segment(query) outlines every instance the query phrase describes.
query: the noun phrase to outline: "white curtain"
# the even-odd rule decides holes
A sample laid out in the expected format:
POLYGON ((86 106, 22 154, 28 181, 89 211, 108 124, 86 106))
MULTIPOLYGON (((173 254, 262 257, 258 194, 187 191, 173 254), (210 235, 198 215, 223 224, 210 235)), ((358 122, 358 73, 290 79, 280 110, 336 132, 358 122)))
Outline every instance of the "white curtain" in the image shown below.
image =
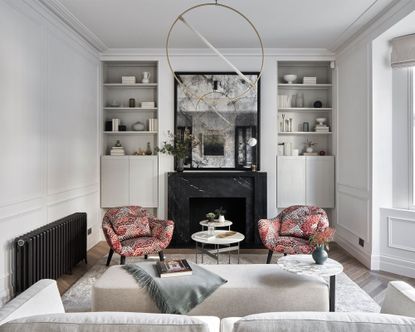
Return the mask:
POLYGON ((391 63, 392 67, 396 68, 400 68, 411 67, 415 66, 415 34, 406 35, 392 39, 392 48, 391 63))

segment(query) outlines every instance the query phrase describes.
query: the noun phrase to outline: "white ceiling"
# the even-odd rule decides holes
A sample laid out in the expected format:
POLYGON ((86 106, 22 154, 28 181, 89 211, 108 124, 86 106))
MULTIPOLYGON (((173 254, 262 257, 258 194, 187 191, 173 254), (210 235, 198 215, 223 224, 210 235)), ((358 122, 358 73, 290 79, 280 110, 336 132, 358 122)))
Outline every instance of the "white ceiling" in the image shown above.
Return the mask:
MULTIPOLYGON (((234 7, 251 19, 262 37, 266 48, 324 48, 333 50, 339 46, 393 2, 393 0, 220 0, 218 2, 234 7)), ((73 16, 72 21, 79 20, 86 28, 109 48, 164 48, 168 29, 179 13, 193 5, 203 3, 203 0, 55 0, 48 0, 60 4, 60 11, 69 11, 73 16)), ((241 18, 222 8, 206 7, 187 14, 185 18, 190 22, 218 48, 255 48, 259 46, 253 32, 241 18)), ((173 32, 171 42, 173 48, 198 48, 204 46, 198 38, 179 22, 173 32)))

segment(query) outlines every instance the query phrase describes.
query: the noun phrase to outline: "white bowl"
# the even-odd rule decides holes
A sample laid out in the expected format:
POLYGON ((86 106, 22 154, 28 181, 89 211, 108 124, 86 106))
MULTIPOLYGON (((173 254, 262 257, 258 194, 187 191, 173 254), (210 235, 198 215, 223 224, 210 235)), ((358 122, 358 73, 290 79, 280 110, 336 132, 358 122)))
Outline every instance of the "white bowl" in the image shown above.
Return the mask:
POLYGON ((328 119, 325 118, 316 118, 316 121, 321 125, 325 124, 323 123, 328 119))
POLYGON ((284 75, 283 77, 286 82, 288 82, 288 84, 292 84, 297 78, 297 75, 293 74, 286 74, 288 75, 284 75))

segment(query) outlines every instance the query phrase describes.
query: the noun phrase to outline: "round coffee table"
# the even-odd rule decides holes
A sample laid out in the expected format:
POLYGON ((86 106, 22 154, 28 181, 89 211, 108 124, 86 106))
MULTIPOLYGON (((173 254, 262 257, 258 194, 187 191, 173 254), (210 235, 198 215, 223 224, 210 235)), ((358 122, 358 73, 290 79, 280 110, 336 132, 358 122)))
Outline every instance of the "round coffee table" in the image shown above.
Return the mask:
POLYGON ((288 255, 278 259, 278 265, 283 269, 290 272, 298 274, 322 277, 330 277, 329 292, 329 308, 331 312, 335 311, 335 279, 337 275, 343 271, 343 266, 338 262, 332 259, 328 258, 326 262, 322 266, 315 263, 311 255, 288 255))
POLYGON ((195 241, 196 245, 196 264, 198 261, 198 254, 200 248, 201 258, 203 264, 204 253, 215 259, 219 265, 219 253, 229 252, 229 264, 230 262, 230 251, 237 251, 238 255, 238 263, 239 265, 240 242, 244 240, 245 236, 237 231, 232 235, 224 237, 219 236, 229 232, 225 230, 214 230, 214 237, 208 237, 208 231, 202 231, 192 234, 191 239, 195 241), (213 245, 215 249, 205 249, 205 245, 213 245))

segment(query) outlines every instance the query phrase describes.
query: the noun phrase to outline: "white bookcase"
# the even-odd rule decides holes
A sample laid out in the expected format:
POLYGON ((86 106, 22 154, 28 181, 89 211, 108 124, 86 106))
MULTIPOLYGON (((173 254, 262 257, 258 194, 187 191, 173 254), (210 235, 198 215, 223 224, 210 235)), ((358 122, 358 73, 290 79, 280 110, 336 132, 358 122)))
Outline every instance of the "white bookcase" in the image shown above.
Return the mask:
POLYGON ((297 204, 315 205, 325 208, 334 208, 334 188, 335 180, 334 175, 335 167, 334 144, 335 124, 333 100, 333 72, 330 61, 278 61, 278 95, 288 96, 292 103, 281 104, 278 97, 278 139, 279 149, 277 167, 277 208, 283 208, 297 204), (324 151, 324 156, 304 156, 307 140, 315 143, 314 152, 324 151), (317 123, 316 118, 326 118, 326 123, 329 127, 329 132, 316 132, 315 127, 317 123), (283 76, 288 74, 298 75, 296 81, 291 84, 287 83, 283 76), (299 151, 299 156, 287 155, 291 149, 282 149, 281 143, 299 151), (316 77, 316 84, 303 84, 303 77, 316 77), (292 130, 288 130, 287 126, 281 126, 282 121, 291 119, 292 124, 292 130), (297 96, 302 96, 303 102, 301 106, 296 103, 297 96), (313 104, 318 100, 323 104, 319 108, 313 104), (306 121, 310 131, 304 131, 303 126, 306 121))
POLYGON ((158 177, 159 173, 158 156, 153 152, 158 142, 158 126, 149 129, 149 119, 158 119, 158 62, 134 61, 104 61, 103 65, 102 100, 102 137, 101 178, 101 208, 107 208, 128 205, 139 205, 147 208, 158 209, 158 177), (118 140, 125 150, 125 156, 111 156, 110 151, 118 140), (126 126, 124 131, 115 131, 108 123, 113 119, 120 119, 120 126, 126 126), (122 84, 122 76, 136 76, 136 84, 122 84), (138 122, 144 123, 145 127, 143 131, 135 131, 133 125, 138 122), (143 72, 150 72, 150 83, 142 83, 143 72), (144 152, 147 148, 148 142, 153 155, 136 155, 139 151, 144 152), (155 102, 154 107, 143 107, 142 102, 155 102), (135 99, 135 107, 130 107, 129 102, 131 98, 135 99))

